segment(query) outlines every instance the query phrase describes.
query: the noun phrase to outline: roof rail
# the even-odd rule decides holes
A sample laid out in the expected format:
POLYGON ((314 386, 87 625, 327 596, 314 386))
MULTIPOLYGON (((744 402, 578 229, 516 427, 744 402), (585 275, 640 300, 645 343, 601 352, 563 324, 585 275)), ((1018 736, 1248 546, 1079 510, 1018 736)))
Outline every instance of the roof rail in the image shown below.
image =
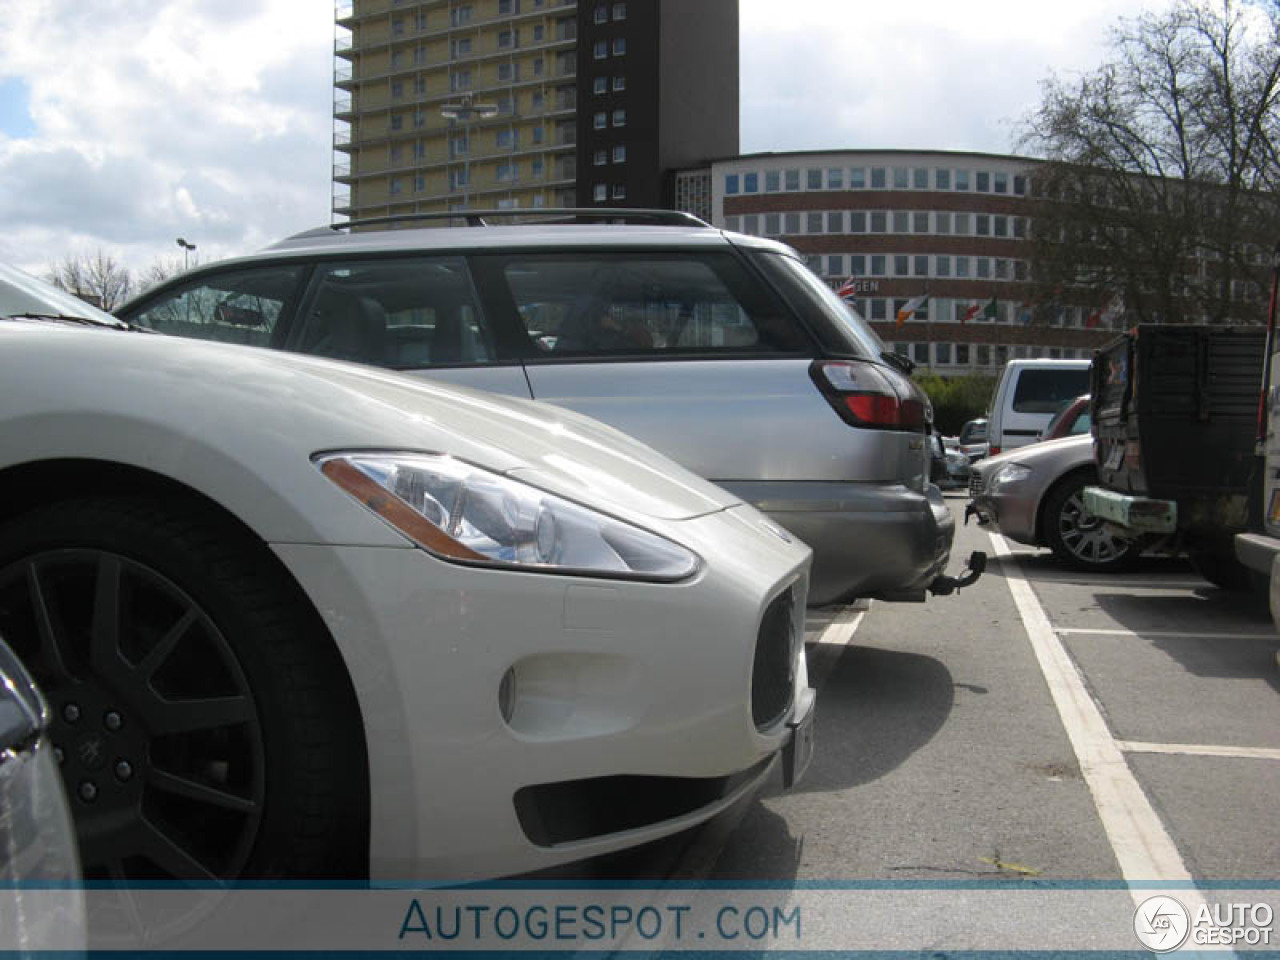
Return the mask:
POLYGON ((691 214, 681 211, 660 209, 624 208, 520 208, 508 209, 421 212, 355 219, 307 230, 289 237, 290 240, 324 236, 358 227, 432 221, 465 220, 468 227, 488 227, 493 219, 520 220, 545 224, 570 224, 597 221, 613 223, 661 225, 710 228, 710 224, 691 214))

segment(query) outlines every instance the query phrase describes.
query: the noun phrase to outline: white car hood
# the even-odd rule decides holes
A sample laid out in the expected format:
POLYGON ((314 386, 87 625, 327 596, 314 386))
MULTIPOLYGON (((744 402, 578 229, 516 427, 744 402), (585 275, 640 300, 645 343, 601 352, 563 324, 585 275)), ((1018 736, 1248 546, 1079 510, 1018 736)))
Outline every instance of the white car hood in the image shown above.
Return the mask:
MULTIPOLYGON (((405 377, 383 370, 272 351, 103 329, 76 328, 28 321, 0 321, 0 426, 23 416, 46 425, 33 445, 48 447, 48 456, 67 455, 54 440, 85 431, 84 445, 91 445, 90 423, 106 420, 119 426, 121 444, 153 427, 243 460, 293 459, 342 450, 375 449, 445 453, 492 470, 517 476, 549 491, 623 517, 677 520, 704 515, 739 504, 739 500, 612 428, 557 407, 405 377)), ((167 463, 196 453, 171 440, 159 451, 157 441, 140 441, 133 460, 178 475, 167 463)))

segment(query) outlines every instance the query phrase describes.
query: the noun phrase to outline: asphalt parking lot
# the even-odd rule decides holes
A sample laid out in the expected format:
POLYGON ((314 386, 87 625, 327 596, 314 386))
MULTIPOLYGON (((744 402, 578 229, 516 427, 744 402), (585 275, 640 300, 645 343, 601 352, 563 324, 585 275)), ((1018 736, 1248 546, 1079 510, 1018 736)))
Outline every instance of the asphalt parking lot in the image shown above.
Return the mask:
POLYGON ((986 576, 959 595, 918 605, 884 604, 816 611, 809 617, 810 673, 819 691, 818 750, 805 782, 789 794, 772 787, 697 832, 574 870, 592 876, 664 877, 706 881, 987 880, 1009 883, 1021 879, 1242 881, 1275 877, 1280 851, 1280 687, 1273 627, 1264 605, 1215 589, 1180 561, 1157 558, 1123 575, 1095 576, 1065 570, 1046 553, 1014 544, 962 521, 964 494, 947 494, 959 523, 954 558, 982 548, 991 558, 986 576))

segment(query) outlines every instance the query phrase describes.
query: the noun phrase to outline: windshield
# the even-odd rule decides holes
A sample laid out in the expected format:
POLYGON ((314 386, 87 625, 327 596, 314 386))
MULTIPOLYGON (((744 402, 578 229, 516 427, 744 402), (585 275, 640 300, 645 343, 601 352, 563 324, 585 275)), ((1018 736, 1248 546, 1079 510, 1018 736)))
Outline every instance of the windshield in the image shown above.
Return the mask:
POLYGON ((118 328, 125 326, 122 322, 73 295, 35 278, 13 267, 0 263, 0 317, 9 317, 29 315, 36 316, 69 317, 118 328))

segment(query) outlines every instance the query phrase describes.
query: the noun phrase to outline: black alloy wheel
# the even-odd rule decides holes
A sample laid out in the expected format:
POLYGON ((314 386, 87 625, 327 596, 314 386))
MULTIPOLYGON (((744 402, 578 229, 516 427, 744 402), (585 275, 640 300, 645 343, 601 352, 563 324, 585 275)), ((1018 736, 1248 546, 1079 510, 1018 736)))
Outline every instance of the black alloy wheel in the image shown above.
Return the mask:
POLYGON ((364 853, 350 837, 365 837, 357 776, 343 775, 340 763, 363 758, 363 748, 334 726, 346 720, 355 731, 331 657, 317 656, 313 625, 257 549, 194 506, 102 497, 34 511, 0 528, 0 629, 40 683, 54 715, 50 734, 75 820, 85 874, 88 879, 217 881, 249 876, 360 876, 364 853))

